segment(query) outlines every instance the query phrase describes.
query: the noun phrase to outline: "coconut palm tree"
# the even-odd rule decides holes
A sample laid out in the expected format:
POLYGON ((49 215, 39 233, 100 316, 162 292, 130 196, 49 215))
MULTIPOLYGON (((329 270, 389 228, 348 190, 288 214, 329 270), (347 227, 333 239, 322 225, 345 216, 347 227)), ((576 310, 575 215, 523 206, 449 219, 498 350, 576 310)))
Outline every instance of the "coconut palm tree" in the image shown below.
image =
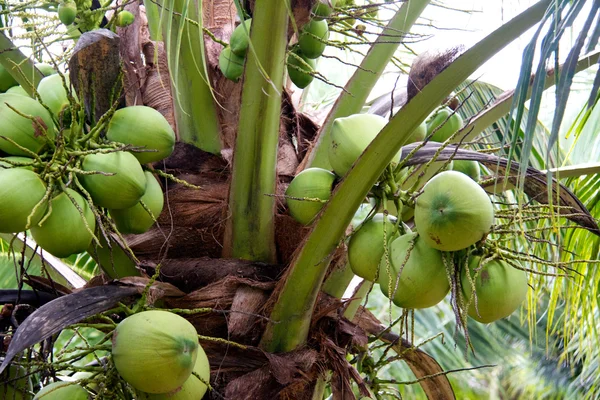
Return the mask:
MULTIPOLYGON (((92 373, 74 379, 100 398, 144 398, 118 377, 107 343, 121 318, 151 307, 167 308, 186 317, 194 326, 211 363, 210 398, 399 398, 418 382, 427 398, 456 398, 452 384, 464 392, 469 385, 455 384, 466 375, 450 374, 451 369, 476 367, 487 360, 485 352, 475 362, 456 357, 454 365, 434 360, 453 353, 440 345, 432 328, 456 333, 461 355, 495 344, 503 330, 538 339, 536 320, 543 306, 551 359, 583 366, 582 373, 559 375, 572 385, 595 370, 586 350, 595 339, 595 302, 597 246, 596 166, 578 165, 591 159, 573 159, 574 166, 563 167, 568 150, 556 144, 574 74, 597 62, 597 2, 540 0, 469 49, 456 48, 417 57, 409 68, 397 48, 411 40, 410 31, 426 8, 440 6, 426 0, 372 2, 295 0, 152 1, 105 4, 76 0, 75 24, 63 29, 55 14, 69 2, 1 2, 0 63, 30 96, 40 98, 36 89, 43 76, 31 57, 47 59, 66 67, 76 95, 69 98, 71 126, 100 143, 116 110, 145 104, 161 112, 178 136, 172 156, 145 166, 162 179, 166 206, 149 232, 123 235, 105 210, 88 201, 103 229, 95 231, 97 242, 86 254, 62 261, 44 254, 44 277, 27 276, 25 267, 35 247, 27 235, 2 234, 11 249, 21 252, 19 281, 58 297, 17 323, 1 369, 14 360, 42 378, 35 388, 55 378, 73 380, 72 372, 92 373), (356 280, 347 259, 347 238, 381 207, 414 207, 422 170, 454 160, 475 160, 484 164, 486 176, 478 183, 495 199, 496 217, 489 239, 471 243, 469 249, 492 252, 527 271, 530 290, 522 320, 502 321, 489 332, 468 318, 460 275, 468 253, 454 250, 441 257, 451 294, 442 312, 396 309, 391 300, 378 303, 386 311, 369 313, 362 300, 377 298, 377 286, 365 280, 356 286, 350 301, 343 295, 356 280), (328 157, 336 121, 364 112, 386 117, 384 126, 357 160, 350 160, 348 172, 339 173, 328 157), (482 64, 531 28, 536 32, 525 51, 519 83, 514 91, 500 93, 492 87, 467 80, 482 64), (324 44, 360 54, 360 64, 342 86, 328 80, 305 54, 324 44), (284 195, 296 176, 310 167, 336 171, 335 186, 323 200, 284 195), (409 146, 413 134, 443 104, 465 121, 461 130, 436 145, 430 136, 409 146), (341 91, 321 118, 315 119, 299 111, 299 103, 312 89, 294 90, 289 78, 299 87, 319 79, 341 91), (407 85, 368 103, 369 95, 390 63, 408 71, 407 85), (543 92, 556 85, 557 100, 552 126, 544 130, 537 121, 543 92), (325 204, 306 221, 296 221, 290 200, 306 205, 325 204), (403 167, 415 167, 417 184, 410 190, 399 186, 396 177, 403 167), (576 41, 565 50, 560 38, 580 19, 576 41), (82 272, 87 264, 100 266, 83 288, 82 272), (52 356, 47 343, 59 332, 62 349, 52 356), (306 28, 321 17, 331 36, 306 28), (398 365, 407 365, 416 378, 404 383, 398 365), (555 56, 561 49, 569 54, 562 65, 555 56), (127 26, 124 10, 133 14, 133 23, 127 26)), ((589 99, 572 130, 580 132, 593 120, 598 87, 591 85, 589 99)), ((528 358, 544 358, 537 347, 528 358)), ((86 154, 72 153, 75 157, 103 151, 92 147, 86 154)), ((386 260, 390 251, 386 244, 382 249, 386 260)), ((398 221, 394 229, 409 230, 398 221)))

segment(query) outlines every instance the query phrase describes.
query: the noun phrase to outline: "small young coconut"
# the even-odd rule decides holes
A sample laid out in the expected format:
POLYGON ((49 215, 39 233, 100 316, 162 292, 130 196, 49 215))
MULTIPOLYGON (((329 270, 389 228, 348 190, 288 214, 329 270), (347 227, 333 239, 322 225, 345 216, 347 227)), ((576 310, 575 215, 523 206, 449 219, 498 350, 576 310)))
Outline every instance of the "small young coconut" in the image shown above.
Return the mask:
POLYGON ((235 82, 237 82, 241 77, 243 75, 244 69, 245 58, 237 55, 233 53, 230 47, 225 47, 221 52, 219 58, 219 66, 221 71, 226 78, 235 82))
POLYGON ((91 398, 89 393, 80 385, 69 382, 60 381, 52 383, 46 386, 36 394, 33 400, 88 400, 91 398))
POLYGON ((427 308, 438 304, 446 295, 450 289, 442 256, 440 252, 428 246, 417 233, 408 233, 397 238, 390 243, 389 252, 389 273, 386 258, 382 257, 380 261, 379 282, 381 291, 386 297, 390 298, 390 278, 392 292, 394 296, 392 300, 398 307, 413 309, 427 308))
POLYGON ((119 152, 90 154, 85 157, 82 164, 83 171, 108 173, 115 175, 91 174, 82 174, 78 176, 83 186, 90 194, 94 202, 98 206, 110 209, 120 209, 132 207, 140 200, 146 190, 146 177, 138 161, 131 153, 120 151, 119 152))
POLYGON ((144 194, 138 203, 130 208, 123 209, 109 210, 112 217, 119 231, 124 234, 140 234, 149 230, 155 222, 151 215, 144 208, 141 203, 142 201, 153 214, 154 218, 158 218, 163 209, 164 201, 163 191, 160 184, 150 171, 145 171, 147 186, 144 194))
POLYGON ((314 60, 307 57, 299 50, 295 49, 288 55, 287 62, 287 69, 289 78, 298 88, 303 89, 307 87, 312 82, 314 78, 313 74, 316 68, 316 63, 314 60))
POLYGON ((71 189, 67 189, 66 192, 61 193, 52 199, 49 210, 51 214, 43 220, 41 225, 37 225, 30 228, 34 241, 46 251, 55 256, 61 258, 65 258, 73 254, 84 252, 90 245, 93 238, 92 233, 95 229, 96 223, 95 217, 86 200, 78 193, 71 189), (83 213, 83 218, 80 212, 69 197, 74 199, 83 213))
POLYGON ((298 44, 301 51, 307 58, 316 59, 322 55, 326 47, 325 41, 329 38, 329 29, 326 21, 319 21, 313 19, 303 27, 298 40, 298 44))
POLYGON ((444 107, 436 112, 436 114, 427 121, 427 135, 434 133, 430 140, 437 142, 444 142, 457 131, 462 128, 463 122, 462 118, 459 113, 454 111, 447 107, 444 107))
POLYGON ((454 171, 445 171, 433 177, 424 187, 422 194, 417 197, 414 216, 417 231, 421 234, 422 239, 430 246, 441 251, 457 251, 468 247, 483 239, 491 229, 494 217, 494 208, 488 195, 479 185, 463 173, 454 171))
POLYGON ((319 199, 323 201, 329 200, 332 192, 332 187, 336 176, 332 172, 319 168, 308 168, 296 175, 288 187, 285 194, 291 198, 286 198, 286 202, 291 216, 297 221, 305 225, 309 225, 325 204, 323 202, 293 199, 294 198, 302 198, 319 199))
MULTIPOLYGON (((329 150, 329 161, 336 175, 343 177, 350 169, 355 162, 381 130, 387 124, 387 120, 380 116, 373 114, 355 114, 350 116, 342 118, 337 118, 333 123, 331 134, 331 140, 329 150)), ((399 151, 394 157, 392 162, 399 163, 401 154, 399 151)))
MULTIPOLYGON (((14 93, 5 93, 0 95, 0 121, 2 121, 2 136, 6 137, 22 147, 34 153, 38 153, 44 148, 48 141, 53 139, 55 134, 54 130, 54 126, 52 118, 46 109, 34 99, 14 93), (33 117, 33 120, 20 115, 9 107, 11 107, 25 115, 33 117)), ((31 155, 8 140, 0 138, 0 150, 12 155, 23 156, 31 155)))
POLYGON ((202 399, 208 388, 206 384, 210 379, 210 367, 208 359, 202 347, 198 346, 198 353, 193 372, 180 389, 174 392, 163 394, 148 394, 146 400, 195 400, 202 399), (196 373, 201 379, 197 378, 196 373))
POLYGON ((384 218, 384 214, 380 213, 365 223, 353 234, 348 243, 348 260, 353 272, 358 276, 370 281, 375 281, 380 262, 384 252, 384 244, 388 243, 390 239, 398 236, 397 229, 395 222, 396 218, 391 216, 384 218), (384 234, 384 226, 385 228, 385 237, 384 234))
POLYGON ((229 46, 232 52, 236 55, 243 58, 246 54, 249 46, 249 35, 251 27, 252 19, 247 19, 235 28, 231 35, 230 40, 229 46))
POLYGON ((46 192, 46 185, 38 175, 33 171, 22 168, 16 168, 4 169, 0 168, 0 232, 7 233, 15 233, 24 231, 31 226, 35 226, 42 217, 46 209, 46 204, 39 206, 35 213, 31 218, 31 225, 28 225, 28 218, 34 208, 43 198, 46 192))
POLYGON ((116 111, 112 117, 108 125, 106 136, 109 140, 142 148, 151 151, 135 152, 131 152, 141 164, 157 162, 171 155, 174 149, 175 142, 176 138, 173 130, 169 123, 159 111, 147 106, 129 106, 116 111))
POLYGON ((503 260, 499 259, 493 259, 481 265, 481 257, 474 256, 469 259, 468 268, 462 268, 461 277, 462 293, 470 304, 468 314, 472 318, 481 323, 490 323, 510 315, 522 304, 527 295, 528 286, 526 273, 522 270, 513 267, 503 260), (474 290, 476 294, 477 306, 474 300, 470 301, 474 290), (475 278, 476 271, 479 267, 481 269, 475 278), (467 277, 468 272, 471 276, 471 280, 467 277), (474 287, 470 282, 474 281, 474 287))
POLYGON ((199 346, 197 332, 193 325, 181 316, 167 311, 153 310, 138 313, 126 318, 117 327, 113 335, 112 344, 112 357, 116 368, 122 378, 138 390, 148 393, 169 393, 177 390, 188 380, 196 363, 199 346))
POLYGON ((313 19, 317 21, 320 21, 330 16, 333 11, 333 8, 336 6, 337 0, 319 0, 315 6, 312 11, 313 19))
POLYGON ((130 12, 126 10, 123 10, 118 13, 116 21, 116 25, 119 27, 126 27, 130 25, 134 22, 135 18, 135 16, 130 12))
POLYGON ((66 0, 68 1, 61 2, 58 7, 58 13, 59 19, 64 25, 68 26, 72 24, 75 20, 77 15, 77 7, 75 2, 70 0, 66 0))

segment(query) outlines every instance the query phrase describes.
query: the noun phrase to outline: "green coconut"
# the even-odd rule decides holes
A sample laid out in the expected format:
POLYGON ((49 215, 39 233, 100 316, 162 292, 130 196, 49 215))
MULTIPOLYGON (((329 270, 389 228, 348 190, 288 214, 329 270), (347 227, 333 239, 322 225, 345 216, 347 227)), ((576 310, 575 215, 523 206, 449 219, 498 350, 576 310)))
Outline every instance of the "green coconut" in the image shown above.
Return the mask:
POLYGON ((389 273, 388 264, 385 257, 381 257, 378 281, 382 292, 388 299, 390 295, 390 277, 393 296, 392 302, 401 308, 414 309, 426 308, 437 304, 446 296, 450 289, 441 252, 428 246, 417 233, 408 233, 393 240, 389 246, 389 273))
POLYGON ((10 88, 6 91, 6 93, 23 95, 24 96, 30 97, 29 95, 22 86, 18 85, 10 88))
POLYGON ((173 130, 169 123, 161 113, 151 107, 143 106, 129 106, 116 111, 110 121, 107 130, 106 137, 110 140, 142 148, 150 151, 136 152, 131 152, 141 164, 156 162, 164 159, 171 155, 174 149, 176 138, 173 130))
POLYGON ((5 92, 12 87, 16 86, 19 84, 4 66, 0 65, 0 92, 5 92))
POLYGON ((69 382, 60 381, 52 383, 46 386, 35 395, 34 400, 88 400, 91 398, 88 392, 80 385, 69 382))
POLYGON ((34 171, 33 166, 26 164, 32 164, 36 161, 34 159, 26 157, 14 156, 0 158, 0 169, 17 168, 21 168, 29 170, 34 171))
POLYGON ((285 194, 291 198, 286 198, 286 202, 291 216, 300 223, 307 225, 311 223, 322 208, 331 195, 335 176, 332 172, 319 168, 308 168, 296 175, 286 190, 285 194), (319 199, 324 202, 305 200, 297 200, 292 198, 299 198, 319 199))
MULTIPOLYGON (((41 80, 38 86, 37 90, 42 101, 65 126, 69 126, 71 120, 70 109, 70 105, 64 85, 62 77, 58 74, 54 74, 46 77, 41 80)), ((69 78, 65 74, 64 78, 68 87, 69 84, 69 78)), ((73 91, 73 96, 75 96, 73 91)))
POLYGON ((480 181, 480 167, 478 162, 473 160, 453 160, 453 165, 452 170, 464 173, 476 182, 480 181))
POLYGON ((131 153, 119 151, 110 153, 98 153, 85 156, 82 165, 82 170, 88 172, 98 172, 109 173, 115 175, 105 175, 98 173, 85 175, 80 173, 79 178, 83 186, 90 194, 94 202, 98 206, 110 209, 121 209, 133 207, 144 194, 146 186, 146 177, 138 161, 131 153))
POLYGON ((249 35, 251 27, 252 19, 247 19, 235 28, 231 34, 229 46, 232 52, 236 55, 243 58, 246 54, 249 46, 249 35))
POLYGON ((67 189, 66 193, 62 192, 52 199, 49 209, 50 215, 42 221, 40 225, 32 226, 31 231, 34 241, 46 251, 55 256, 61 258, 65 258, 73 254, 84 252, 90 245, 93 238, 92 233, 95 229, 96 223, 95 217, 86 200, 78 193, 71 189, 67 189), (74 199, 84 216, 82 216, 77 208, 73 203, 69 196, 74 199))
POLYGON ((348 243, 348 261, 353 272, 358 276, 370 281, 375 281, 379 267, 380 260, 384 253, 384 243, 388 243, 390 239, 398 236, 395 222, 396 218, 389 216, 385 219, 384 214, 378 213, 371 219, 363 224, 351 237, 348 243))
POLYGON ((243 75, 245 58, 237 55, 232 52, 230 47, 225 47, 221 52, 219 58, 219 66, 223 75, 228 79, 237 82, 241 77, 243 75))
POLYGON ((436 112, 427 122, 427 135, 434 133, 430 140, 437 142, 444 142, 457 131, 462 128, 463 122, 462 118, 459 113, 454 111, 447 107, 444 107, 436 112))
POLYGON ((299 48, 303 55, 311 59, 316 59, 322 55, 326 47, 325 41, 329 38, 329 29, 326 21, 313 19, 303 26, 298 41, 299 48))
POLYGON ((207 390, 207 386, 205 382, 209 383, 210 377, 210 365, 206 354, 201 346, 199 346, 195 365, 192 374, 185 382, 180 389, 175 391, 175 392, 163 394, 149 394, 147 397, 148 400, 195 400, 202 399, 207 390), (194 375, 197 374, 201 379, 194 375))
POLYGON ((134 22, 135 18, 135 16, 130 12, 126 10, 123 10, 118 13, 116 21, 116 25, 119 27, 126 27, 130 25, 134 22))
POLYGON ((312 82, 314 78, 313 74, 316 69, 316 62, 312 59, 306 57, 297 49, 288 55, 287 62, 287 69, 290 80, 300 89, 304 89, 312 82))
POLYGON ((312 16, 314 20, 319 21, 330 16, 333 12, 333 8, 336 6, 337 0, 319 0, 315 6, 312 11, 312 16))
POLYGON ((480 264, 482 257, 474 256, 469 259, 468 269, 471 279, 467 275, 467 269, 463 268, 461 272, 461 282, 463 295, 470 304, 468 314, 472 318, 481 323, 489 323, 506 317, 513 313, 526 299, 528 287, 526 273, 522 270, 513 267, 503 260, 499 259, 494 259, 484 264, 480 264), (476 294, 476 300, 471 300, 474 289, 476 294), (475 271, 482 268, 477 274, 475 271))
MULTIPOLYGON (((373 114, 357 114, 342 118, 337 118, 333 123, 331 134, 331 140, 329 148, 329 161, 336 175, 343 177, 350 169, 355 162, 381 130, 387 124, 387 120, 380 116, 373 114)), ((400 161, 401 152, 398 152, 392 162, 397 163, 400 161)))
POLYGON ((117 327, 113 335, 112 344, 112 356, 114 364, 120 376, 135 388, 147 393, 166 393, 174 391, 183 385, 190 376, 195 365, 199 348, 197 332, 193 325, 179 315, 170 312, 158 310, 153 310, 135 314, 122 321, 117 327))
POLYGON ((0 375, 0 399, 15 400, 30 400, 33 396, 30 394, 33 390, 33 386, 25 368, 12 364, 0 375))
POLYGON ((59 20, 65 25, 71 25, 75 21, 77 13, 77 7, 75 2, 68 0, 60 3, 58 7, 58 12, 59 20))
POLYGON ((140 271, 136 268, 136 264, 116 241, 117 239, 111 235, 110 237, 111 247, 109 248, 108 244, 101 232, 96 231, 96 236, 99 240, 101 247, 92 242, 87 251, 90 255, 98 264, 106 275, 113 279, 118 279, 129 276, 140 276, 140 271))
POLYGON ((406 144, 423 141, 426 138, 427 134, 427 125, 425 121, 423 121, 410 135, 409 139, 406 144))
POLYGON ((146 179, 146 189, 144 194, 138 203, 132 207, 124 209, 110 210, 110 213, 119 231, 124 234, 140 234, 149 230, 155 222, 153 218, 158 218, 163 209, 164 201, 163 191, 160 184, 150 171, 145 171, 146 179), (141 203, 142 201, 152 213, 153 217, 146 210, 141 203))
POLYGON ((57 72, 54 68, 54 67, 46 63, 36 63, 35 66, 44 76, 48 76, 52 75, 57 74, 57 72))
MULTIPOLYGON (((48 139, 52 140, 55 136, 52 118, 46 109, 34 99, 14 93, 5 93, 0 95, 0 118, 2 129, 2 135, 12 140, 20 146, 25 148, 34 153, 38 153, 44 148, 47 143, 48 139), (33 120, 22 116, 11 109, 8 105, 25 115, 33 117, 33 120)), ((27 152, 7 140, 0 138, 0 150, 12 155, 23 156, 30 156, 27 152)))
POLYGON ((454 171, 444 171, 430 180, 424 187, 422 194, 417 197, 414 217, 416 226, 424 241, 431 247, 444 251, 455 251, 467 248, 484 238, 492 227, 494 216, 494 210, 491 200, 482 188, 465 174, 454 171))
POLYGON ((41 205, 31 217, 31 225, 28 225, 28 219, 34 208, 44 197, 46 190, 46 185, 36 173, 23 168, 13 168, 9 169, 0 169, 0 232, 5 233, 15 233, 24 231, 30 227, 36 225, 42 217, 46 209, 46 204, 41 205))

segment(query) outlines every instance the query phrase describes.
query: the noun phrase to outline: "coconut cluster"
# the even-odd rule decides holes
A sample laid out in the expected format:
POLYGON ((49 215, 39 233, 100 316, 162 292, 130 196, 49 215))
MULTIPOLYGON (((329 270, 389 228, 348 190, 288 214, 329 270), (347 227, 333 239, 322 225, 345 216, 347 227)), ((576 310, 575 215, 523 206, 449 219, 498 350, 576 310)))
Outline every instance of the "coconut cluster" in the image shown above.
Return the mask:
POLYGON ((2 123, 2 134, 0 138, 0 233, 16 233, 29 230, 34 239, 45 251, 62 258, 88 250, 94 240, 97 224, 102 223, 106 231, 118 231, 122 233, 144 233, 154 224, 163 207, 163 194, 160 184, 149 168, 143 167, 168 157, 174 149, 175 133, 161 113, 147 106, 133 106, 120 109, 103 116, 97 125, 90 124, 69 84, 68 76, 53 74, 42 79, 36 89, 34 99, 16 85, 0 95, 0 119, 2 123))
POLYGON ((210 367, 208 359, 203 349, 199 344, 196 329, 185 319, 171 312, 159 310, 152 310, 135 314, 122 321, 113 333, 112 344, 112 359, 116 369, 122 378, 140 393, 138 398, 152 400, 173 399, 171 400, 197 400, 204 396, 210 376, 210 367))
MULTIPOLYGON (((72 0, 62 0, 58 3, 57 12, 59 20, 66 26, 70 26, 79 23, 83 28, 90 22, 86 19, 90 19, 89 6, 82 2, 78 10, 77 2, 72 0)), ((120 9, 113 15, 115 16, 114 21, 115 25, 119 27, 125 27, 130 25, 134 22, 135 16, 127 10, 120 9)))
MULTIPOLYGON (((128 392, 135 393, 135 398, 141 400, 200 400, 207 391, 210 378, 210 365, 206 354, 199 342, 197 332, 193 325, 181 316, 165 310, 150 310, 136 313, 126 318, 118 324, 112 335, 112 347, 109 359, 113 361, 108 364, 109 375, 113 376, 115 369, 119 380, 126 382, 129 387, 128 392)), ((82 371, 62 380, 46 385, 35 395, 34 400, 87 400, 100 393, 102 383, 90 372, 82 371)), ((22 367, 11 366, 3 377, 6 384, 0 386, 0 397, 8 399, 31 399, 29 393, 33 389, 30 378, 22 367)))
POLYGON ((325 50, 329 36, 329 28, 328 23, 325 17, 331 13, 331 9, 327 3, 318 2, 312 14, 312 19, 302 27, 299 33, 297 43, 292 46, 288 55, 287 62, 287 69, 289 78, 297 87, 302 89, 306 87, 313 81, 316 68, 316 60, 322 55, 325 50))
POLYGON ((249 46, 249 38, 252 21, 251 18, 244 21, 235 28, 230 38, 229 46, 224 47, 221 52, 219 58, 219 66, 221 71, 226 78, 235 82, 239 81, 239 80, 243 74, 245 61, 249 46))
MULTIPOLYGON (((363 21, 375 19, 378 13, 378 5, 356 7, 354 0, 318 0, 311 11, 310 20, 300 28, 294 41, 289 48, 287 60, 287 72, 292 84, 301 89, 306 88, 314 79, 316 72, 316 63, 325 51, 330 32, 330 25, 334 25, 341 30, 353 29, 357 33, 362 35, 367 28, 361 24, 354 26, 358 19, 363 21), (334 10, 338 11, 334 17, 334 10)), ((251 25, 251 19, 246 19, 234 29, 230 38, 229 44, 222 49, 219 58, 219 67, 224 77, 237 83, 243 74, 246 57, 249 45, 249 37, 251 25)))
MULTIPOLYGON (((369 194, 371 204, 380 212, 364 220, 348 240, 348 261, 355 275, 378 284, 383 294, 399 307, 411 309, 427 308, 435 305, 444 299, 450 290, 449 276, 454 275, 453 254, 468 254, 466 265, 462 268, 461 291, 471 317, 480 322, 491 322, 509 315, 523 302, 527 292, 526 275, 516 262, 509 263, 489 256, 482 263, 478 254, 480 246, 492 229, 494 217, 494 208, 489 196, 478 183, 480 166, 475 162, 444 161, 433 162, 428 170, 402 167, 399 153, 393 157, 390 166, 369 194), (511 294, 510 301, 506 301, 502 292, 511 294)), ((388 122, 385 118, 370 114, 357 114, 335 120, 332 126, 328 154, 332 171, 319 168, 308 168, 294 178, 286 190, 286 200, 290 215, 306 226, 313 222, 332 193, 336 179, 344 177, 365 150, 388 122)), ((462 120, 458 114, 445 107, 440 107, 409 136, 408 143, 423 141, 446 141, 462 127, 462 120)))

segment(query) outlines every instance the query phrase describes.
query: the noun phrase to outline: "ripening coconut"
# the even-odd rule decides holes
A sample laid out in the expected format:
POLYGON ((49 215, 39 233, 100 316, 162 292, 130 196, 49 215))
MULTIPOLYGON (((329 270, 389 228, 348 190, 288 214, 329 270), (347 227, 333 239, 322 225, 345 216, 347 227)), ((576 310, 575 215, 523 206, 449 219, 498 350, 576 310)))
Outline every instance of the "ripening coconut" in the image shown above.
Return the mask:
POLYGON ((427 308, 437 304, 446 296, 450 288, 441 252, 431 247, 416 233, 408 233, 397 238, 390 243, 388 258, 389 258, 389 271, 385 256, 381 258, 379 276, 378 280, 382 293, 389 298, 393 292, 392 302, 399 307, 413 309, 427 308), (390 280, 392 292, 390 294, 390 280))
POLYGON ((51 205, 49 208, 50 215, 42 220, 40 225, 32 226, 31 231, 34 241, 46 251, 55 256, 61 258, 65 258, 73 254, 77 254, 85 251, 91 244, 96 224, 95 216, 86 200, 77 192, 71 189, 67 189, 66 191, 59 194, 51 200, 51 205), (71 198, 75 200, 77 206, 72 202, 71 198))
POLYGON ((319 168, 308 168, 296 175, 286 190, 285 195, 289 196, 286 200, 290 214, 293 218, 304 225, 309 225, 324 206, 324 202, 308 200, 299 200, 299 198, 319 199, 323 201, 328 201, 331 195, 335 176, 332 172, 319 168))
MULTIPOLYGON (((348 172, 359 157, 388 122, 385 118, 374 114, 355 114, 350 116, 336 119, 333 123, 331 134, 331 140, 329 150, 329 161, 336 175, 343 177, 348 172)), ((401 154, 399 151, 394 157, 392 163, 399 163, 401 154)))
POLYGON ((131 152, 141 164, 153 163, 164 159, 171 155, 174 149, 176 139, 175 134, 171 126, 164 116, 159 111, 147 106, 130 106, 118 110, 114 113, 108 125, 106 136, 109 140, 138 147, 149 151, 131 152))
POLYGON ((46 185, 36 173, 30 170, 23 168, 14 168, 6 169, 0 168, 0 232, 7 233, 16 233, 21 232, 38 223, 44 214, 47 205, 42 203, 32 216, 32 213, 36 205, 44 198, 46 191, 46 185), (31 214, 31 217, 28 224, 28 219, 31 214))
POLYGON ((445 171, 433 177, 424 187, 423 192, 416 199, 415 213, 414 217, 417 230, 423 239, 429 246, 442 251, 457 251, 468 247, 483 239, 491 229, 494 217, 494 211, 492 203, 488 195, 481 187, 465 174, 454 171, 445 171))
POLYGON ((11 155, 22 156, 31 156, 28 152, 22 149, 22 147, 34 153, 40 153, 49 141, 55 137, 54 124, 51 116, 43 106, 35 100, 29 97, 13 93, 0 94, 0 109, 1 135, 11 140, 0 138, 0 150, 11 155), (25 117, 24 115, 33 117, 33 119, 25 117), (12 109, 18 110, 22 115, 12 109))
POLYGON ((513 267, 503 260, 499 259, 493 259, 485 264, 481 264, 481 257, 474 256, 469 259, 468 268, 464 268, 461 272, 461 282, 463 295, 470 304, 468 311, 470 317, 481 323, 490 323, 510 315, 521 305, 526 298, 528 286, 526 272, 513 267), (473 289, 475 289, 477 305, 472 299, 473 289), (471 276, 471 281, 467 275, 467 269, 471 276), (477 275, 475 271, 481 268, 477 275))
POLYGON ((164 196, 160 184, 151 172, 145 171, 147 186, 144 194, 138 203, 132 207, 124 209, 120 209, 110 210, 110 213, 119 231, 124 234, 132 233, 133 234, 140 234, 149 230, 162 211, 164 203, 164 196), (152 215, 142 206, 142 201, 152 213, 152 215))
POLYGON ((379 268, 379 264, 384 253, 384 244, 388 243, 390 239, 398 236, 398 230, 395 224, 396 218, 391 216, 385 218, 383 213, 378 213, 371 219, 367 221, 353 234, 348 243, 348 261, 354 273, 358 276, 370 281, 374 281, 379 268))
POLYGON ((160 310, 152 310, 138 313, 128 317, 120 323, 115 330, 112 341, 112 356, 115 366, 121 377, 135 388, 146 393, 168 393, 179 389, 189 378, 196 363, 199 345, 196 329, 184 318, 171 312, 160 310))
POLYGON ((117 152, 88 154, 83 160, 82 167, 83 171, 109 173, 114 175, 92 174, 80 174, 79 178, 83 186, 90 194, 95 204, 101 207, 112 209, 119 209, 133 207, 143 195, 146 189, 146 177, 138 161, 131 153, 121 151, 117 152))

